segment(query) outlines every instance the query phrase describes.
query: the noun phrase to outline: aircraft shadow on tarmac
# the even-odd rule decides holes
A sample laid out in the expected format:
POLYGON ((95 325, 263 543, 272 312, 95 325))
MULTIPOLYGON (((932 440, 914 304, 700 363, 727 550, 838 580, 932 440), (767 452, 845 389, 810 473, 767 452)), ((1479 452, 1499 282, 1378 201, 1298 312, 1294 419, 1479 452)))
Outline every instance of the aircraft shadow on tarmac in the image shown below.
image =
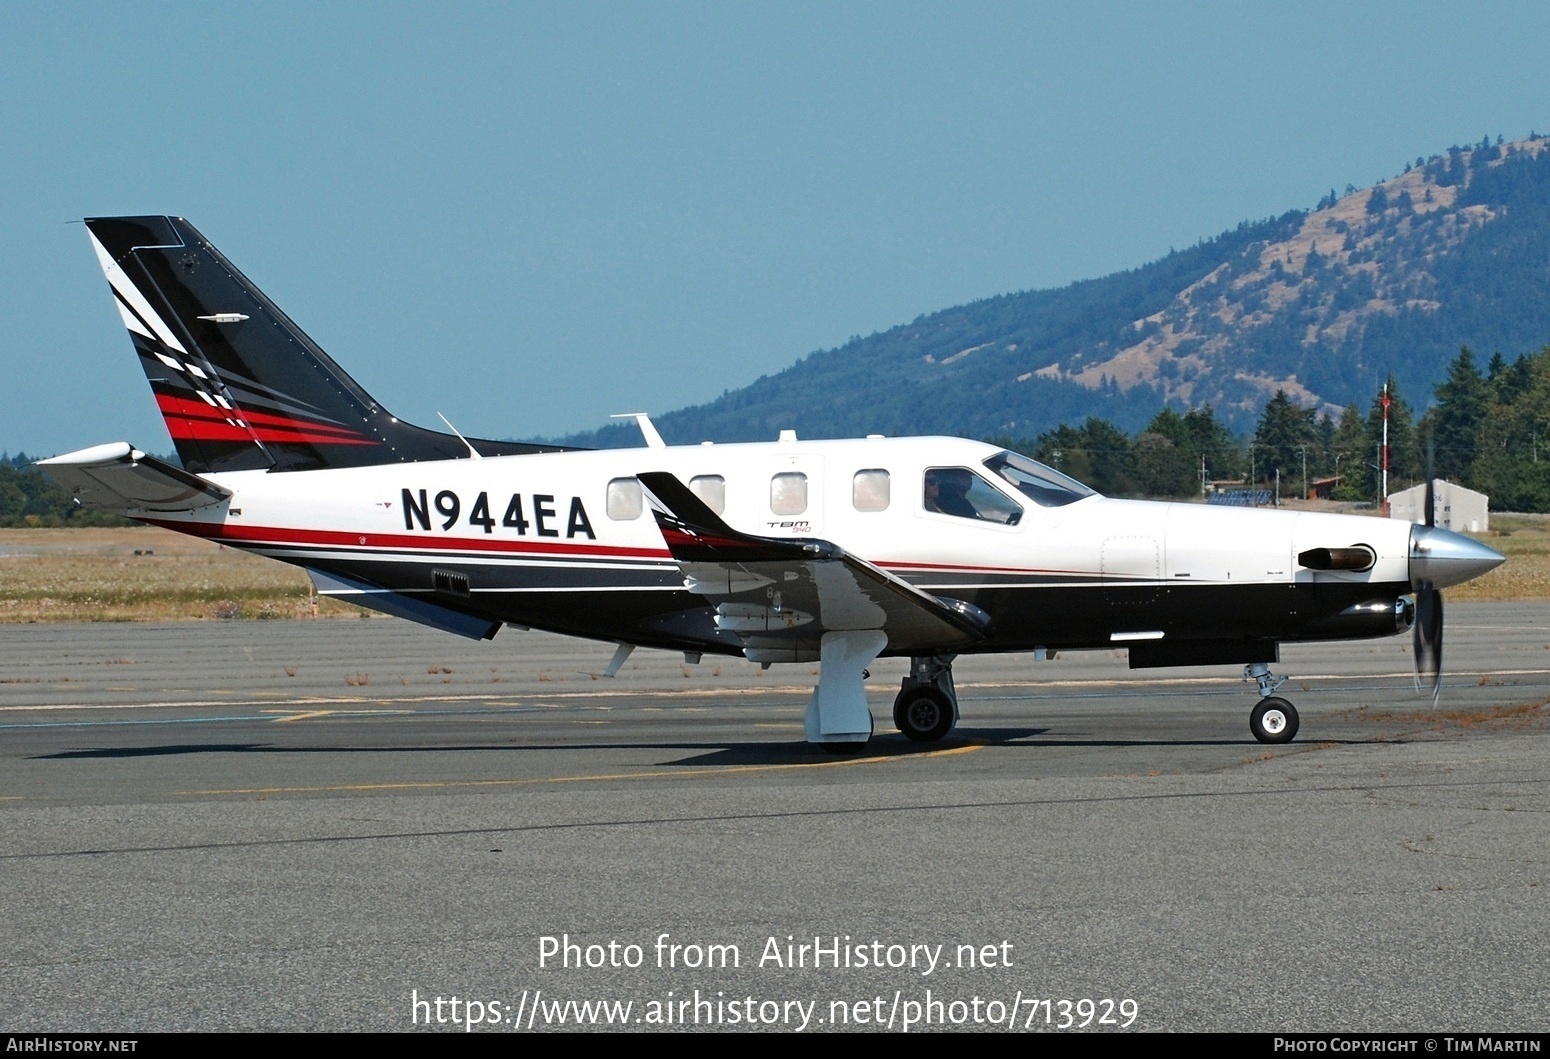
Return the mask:
MULTIPOLYGON (((1081 748, 1264 747, 1251 737, 1212 739, 1115 738, 1111 739, 1046 738, 1050 728, 959 728, 952 738, 924 745, 889 733, 875 737, 863 753, 849 758, 821 752, 813 744, 791 741, 729 744, 722 742, 661 741, 576 743, 559 741, 537 745, 506 744, 289 746, 275 743, 202 743, 80 748, 33 756, 32 760, 107 760, 215 754, 233 755, 340 754, 546 753, 583 750, 656 750, 685 752, 685 756, 667 759, 658 764, 682 767, 722 767, 856 761, 927 756, 978 746, 1038 749, 1081 748)), ((1407 739, 1378 737, 1363 739, 1321 739, 1286 745, 1299 750, 1321 745, 1402 744, 1407 739)))

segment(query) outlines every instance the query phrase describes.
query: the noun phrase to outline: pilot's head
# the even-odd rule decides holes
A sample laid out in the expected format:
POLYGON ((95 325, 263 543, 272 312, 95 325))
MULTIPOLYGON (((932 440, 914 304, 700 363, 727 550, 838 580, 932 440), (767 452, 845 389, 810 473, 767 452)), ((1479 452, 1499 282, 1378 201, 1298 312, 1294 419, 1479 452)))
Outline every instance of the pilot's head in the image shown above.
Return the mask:
POLYGON ((949 496, 962 497, 968 492, 972 483, 972 475, 968 470, 952 468, 939 470, 936 473, 941 494, 949 496))

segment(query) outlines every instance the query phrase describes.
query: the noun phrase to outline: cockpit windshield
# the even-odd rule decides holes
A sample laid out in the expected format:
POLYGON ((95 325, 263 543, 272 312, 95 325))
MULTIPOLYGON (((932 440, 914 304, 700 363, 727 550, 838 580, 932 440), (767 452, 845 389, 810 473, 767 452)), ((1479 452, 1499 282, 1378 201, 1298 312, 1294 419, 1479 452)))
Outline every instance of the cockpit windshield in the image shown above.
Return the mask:
POLYGON ((1038 505, 1045 507, 1061 507, 1097 493, 1085 485, 1049 467, 1011 451, 1003 451, 983 461, 985 466, 1038 505))

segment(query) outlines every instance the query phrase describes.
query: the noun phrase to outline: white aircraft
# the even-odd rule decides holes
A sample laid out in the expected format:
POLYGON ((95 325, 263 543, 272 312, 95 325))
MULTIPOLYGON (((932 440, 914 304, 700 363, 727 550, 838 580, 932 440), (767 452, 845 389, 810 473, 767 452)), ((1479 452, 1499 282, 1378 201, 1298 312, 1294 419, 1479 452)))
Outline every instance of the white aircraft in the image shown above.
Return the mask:
POLYGON ((40 461, 83 504, 303 566, 323 593, 470 637, 490 638, 506 623, 617 643, 612 673, 636 645, 778 662, 821 662, 805 721, 807 739, 839 753, 860 750, 874 731, 862 681, 875 657, 908 656, 912 665, 894 705, 894 723, 910 740, 940 741, 959 717, 951 666, 958 654, 1128 648, 1130 667, 1242 664, 1261 692, 1249 725, 1260 742, 1289 742, 1299 721, 1270 668, 1281 643, 1388 636, 1415 625, 1417 667, 1441 682, 1442 588, 1482 575, 1504 560, 1497 551, 1450 531, 1375 518, 1109 499, 1027 457, 974 441, 942 437, 799 442, 791 431, 770 443, 667 447, 643 414, 646 448, 596 451, 475 439, 410 426, 387 413, 185 219, 149 216, 86 220, 91 240, 182 462, 179 468, 119 442, 40 461))

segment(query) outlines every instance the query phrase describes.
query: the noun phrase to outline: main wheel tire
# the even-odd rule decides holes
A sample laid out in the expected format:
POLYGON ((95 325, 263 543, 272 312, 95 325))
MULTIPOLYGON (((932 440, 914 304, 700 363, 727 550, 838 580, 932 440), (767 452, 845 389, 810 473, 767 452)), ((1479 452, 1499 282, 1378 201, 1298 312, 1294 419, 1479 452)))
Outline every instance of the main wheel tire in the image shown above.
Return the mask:
POLYGON ((939 741, 951 731, 955 721, 952 703, 945 694, 931 687, 916 687, 901 691, 894 704, 894 722, 899 731, 912 741, 923 742, 939 741))
POLYGON ((1259 702, 1252 711, 1250 717, 1251 732, 1260 743, 1283 744, 1291 742, 1297 733, 1299 726, 1299 716, 1294 706, 1287 700, 1277 697, 1267 697, 1259 702))

